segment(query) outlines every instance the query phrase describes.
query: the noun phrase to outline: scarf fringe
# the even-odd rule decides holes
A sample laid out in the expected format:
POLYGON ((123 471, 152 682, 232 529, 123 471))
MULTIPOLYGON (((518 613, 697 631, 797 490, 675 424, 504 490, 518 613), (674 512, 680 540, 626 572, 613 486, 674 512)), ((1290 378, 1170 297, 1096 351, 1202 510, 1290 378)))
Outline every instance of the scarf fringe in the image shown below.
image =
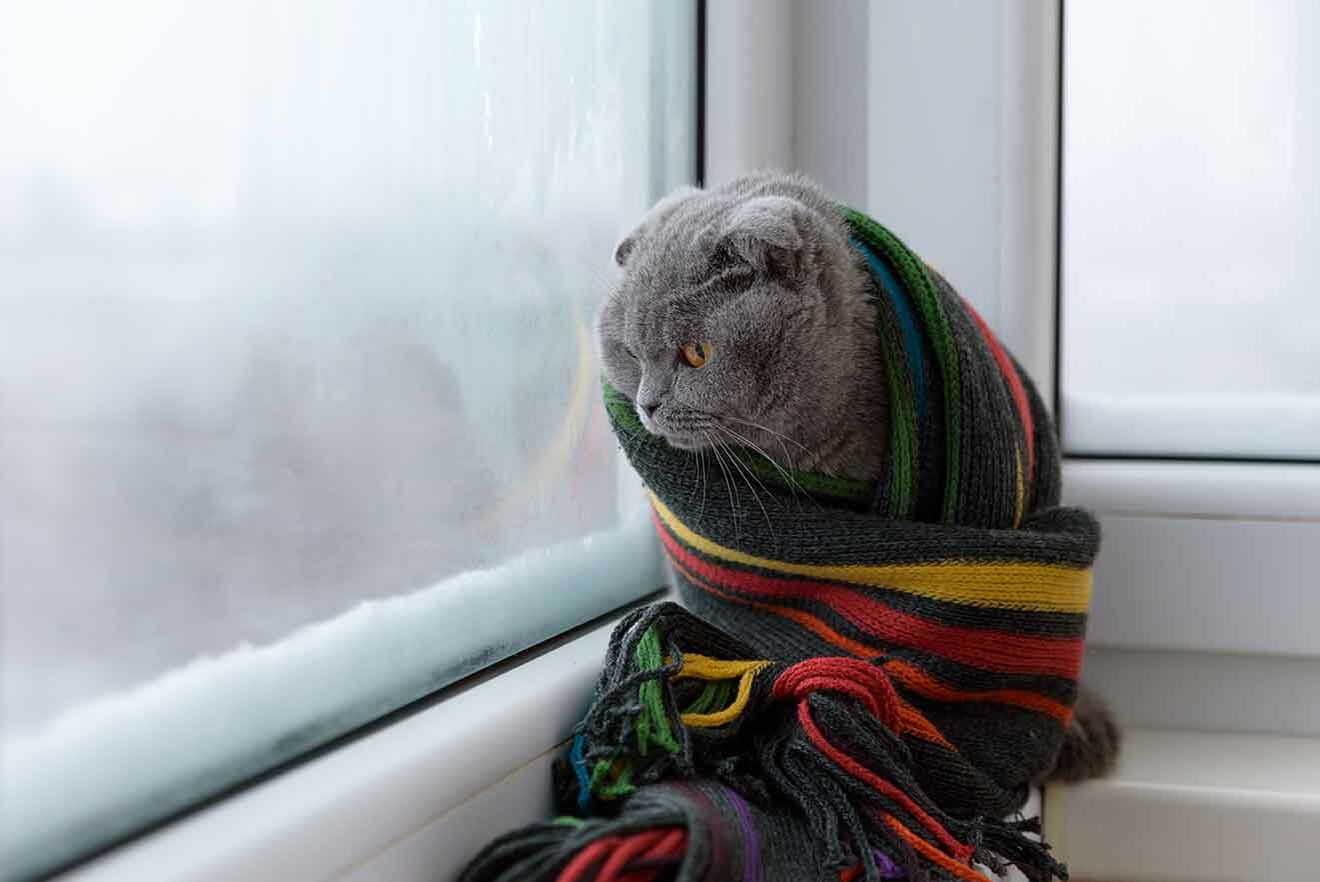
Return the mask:
MULTIPOLYGON (((1032 834, 1039 830, 1038 820, 960 819, 948 815, 921 789, 912 771, 913 757, 901 738, 903 725, 897 693, 879 664, 848 658, 815 658, 789 665, 756 660, 741 643, 673 604, 664 602, 632 613, 616 628, 593 704, 576 729, 567 755, 555 764, 556 789, 563 810, 594 819, 533 826, 496 840, 460 877, 463 882, 621 882, 632 879, 707 880, 712 855, 738 849, 724 841, 737 834, 701 806, 719 798, 767 812, 792 808, 791 822, 815 851, 807 866, 829 868, 831 878, 876 882, 901 876, 910 880, 984 880, 974 862, 999 873, 1014 864, 1032 880, 1067 879, 1066 870, 1032 834), (689 782, 696 790, 663 782, 689 782)), ((778 878, 754 873, 744 878, 778 878)))

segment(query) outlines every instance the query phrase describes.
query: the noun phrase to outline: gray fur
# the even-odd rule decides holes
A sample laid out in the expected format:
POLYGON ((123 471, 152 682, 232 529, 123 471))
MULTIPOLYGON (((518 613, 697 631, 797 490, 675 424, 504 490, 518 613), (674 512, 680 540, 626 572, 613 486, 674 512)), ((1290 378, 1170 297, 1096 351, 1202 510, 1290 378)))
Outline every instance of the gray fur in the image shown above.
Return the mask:
POLYGON ((602 358, 610 384, 635 402, 644 426, 682 449, 706 449, 717 440, 757 448, 782 465, 860 479, 878 477, 885 453, 886 407, 873 308, 868 301, 869 279, 829 198, 803 177, 762 172, 709 191, 685 189, 663 199, 615 250, 623 278, 601 313, 599 330, 602 358), (687 342, 710 343, 709 361, 695 369, 680 357, 680 347, 687 342))

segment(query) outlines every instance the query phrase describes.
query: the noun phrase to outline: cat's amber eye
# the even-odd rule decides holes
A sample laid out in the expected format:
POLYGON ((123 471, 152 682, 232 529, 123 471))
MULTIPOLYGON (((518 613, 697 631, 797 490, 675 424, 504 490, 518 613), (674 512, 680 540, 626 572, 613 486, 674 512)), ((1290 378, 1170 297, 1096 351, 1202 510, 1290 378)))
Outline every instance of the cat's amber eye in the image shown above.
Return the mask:
POLYGON ((684 344, 680 350, 683 357, 689 365, 695 368, 699 368, 706 364, 710 357, 712 346, 706 342, 693 342, 684 344))

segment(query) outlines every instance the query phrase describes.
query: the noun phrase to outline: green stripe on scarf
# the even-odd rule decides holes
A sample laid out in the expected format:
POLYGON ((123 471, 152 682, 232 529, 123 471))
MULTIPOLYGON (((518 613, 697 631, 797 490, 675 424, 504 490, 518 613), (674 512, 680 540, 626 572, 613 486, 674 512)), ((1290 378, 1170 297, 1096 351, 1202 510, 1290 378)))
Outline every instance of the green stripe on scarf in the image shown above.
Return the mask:
MULTIPOLYGON (((927 337, 936 353, 945 402, 959 401, 959 364, 947 318, 924 263, 896 237, 880 224, 853 209, 843 208, 844 216, 852 231, 889 263, 912 298, 923 320, 927 337)), ((961 413, 958 407, 946 407, 947 481, 943 498, 942 521, 953 524, 957 505, 960 458, 960 431, 961 413)), ((904 461, 901 467, 902 480, 907 484, 912 481, 916 466, 914 462, 904 461)), ((896 517, 908 517, 911 509, 896 511, 897 505, 890 503, 896 517)), ((915 450, 915 444, 903 439, 902 450, 915 450)))

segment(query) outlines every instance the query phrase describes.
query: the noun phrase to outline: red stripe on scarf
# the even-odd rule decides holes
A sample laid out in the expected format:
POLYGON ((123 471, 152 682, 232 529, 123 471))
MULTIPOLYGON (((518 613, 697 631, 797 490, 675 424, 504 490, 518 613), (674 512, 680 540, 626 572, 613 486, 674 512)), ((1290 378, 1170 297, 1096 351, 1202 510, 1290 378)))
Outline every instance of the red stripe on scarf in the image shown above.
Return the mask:
POLYGON ((1026 391, 1014 364, 984 320, 971 304, 964 299, 963 304, 975 322, 1010 388, 1011 395, 1024 429, 1028 460, 1026 479, 1029 483, 1034 473, 1035 456, 1034 439, 1034 424, 1026 391))
POLYGON ((940 701, 964 703, 977 702, 1008 704, 1040 712, 1053 717, 1066 726, 1073 714, 1072 708, 1039 694, 1020 690, 997 689, 993 690, 963 690, 947 685, 909 662, 892 658, 883 664, 884 669, 906 689, 924 697, 940 701))
POLYGON ((718 587, 763 597, 815 601, 839 613, 870 635, 905 647, 930 652, 958 662, 997 672, 1052 675, 1072 679, 1079 675, 1083 646, 1081 638, 1030 637, 1000 631, 982 630, 940 624, 895 609, 875 599, 826 583, 778 578, 725 567, 701 559, 680 543, 656 515, 658 532, 671 558, 718 587))

